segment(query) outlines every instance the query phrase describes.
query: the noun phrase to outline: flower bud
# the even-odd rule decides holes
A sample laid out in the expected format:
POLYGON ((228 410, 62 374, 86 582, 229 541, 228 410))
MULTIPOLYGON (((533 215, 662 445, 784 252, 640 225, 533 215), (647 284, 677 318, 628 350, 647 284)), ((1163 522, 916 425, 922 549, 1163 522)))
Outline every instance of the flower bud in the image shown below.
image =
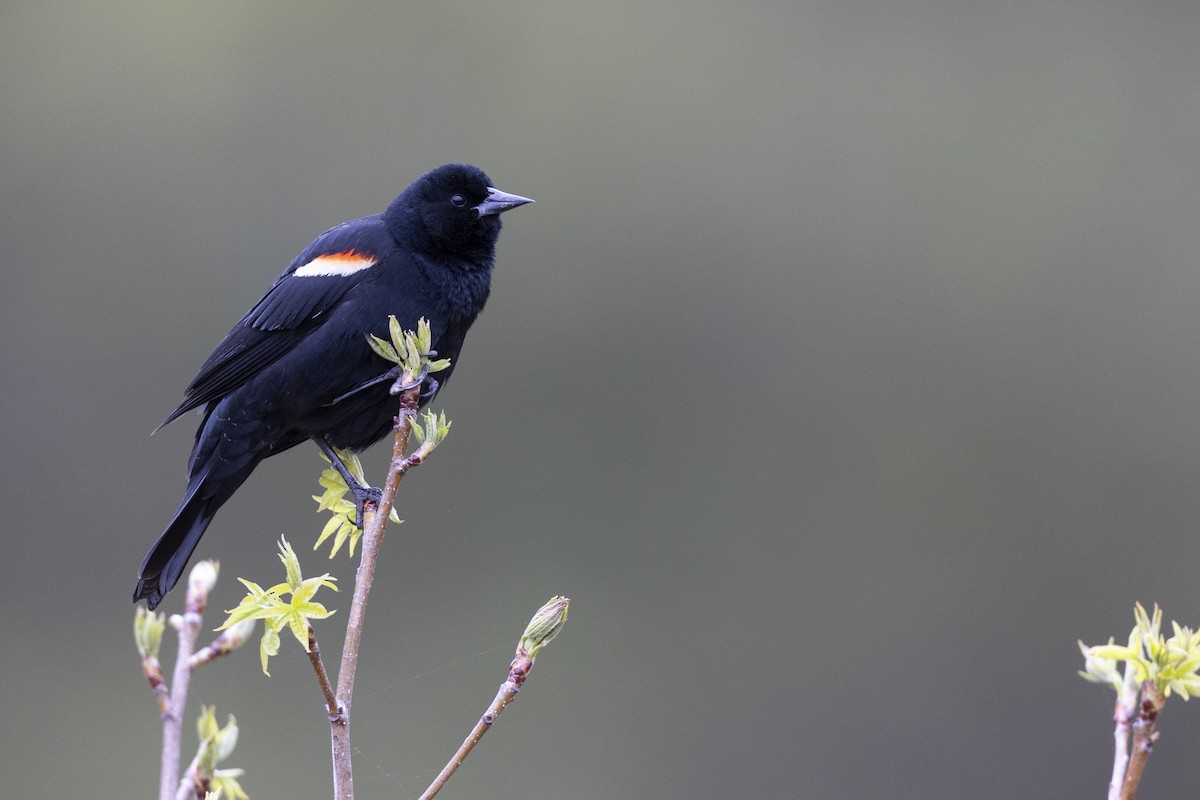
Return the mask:
POLYGON ((215 586, 219 571, 219 563, 214 560, 202 560, 195 565, 189 575, 188 591, 189 595, 207 596, 215 586))
POLYGON ((562 630, 566 622, 570 599, 564 596, 556 596, 539 609, 529 623, 519 643, 519 651, 524 651, 531 659, 562 630))

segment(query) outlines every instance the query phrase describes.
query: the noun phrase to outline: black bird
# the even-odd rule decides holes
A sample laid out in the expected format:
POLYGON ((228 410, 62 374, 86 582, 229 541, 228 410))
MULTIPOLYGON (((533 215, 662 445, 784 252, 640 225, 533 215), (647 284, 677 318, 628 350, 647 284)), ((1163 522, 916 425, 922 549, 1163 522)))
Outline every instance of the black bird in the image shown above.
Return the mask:
MULTIPOLYGON (((142 562, 133 598, 154 609, 174 586, 212 518, 263 459, 312 439, 348 477, 332 448, 362 450, 390 432, 399 402, 388 392, 393 381, 380 379, 390 366, 367 346, 369 332, 387 340, 388 315, 395 315, 404 329, 415 329, 420 316, 430 321, 434 351, 452 365, 437 375, 443 387, 457 361, 466 334, 488 297, 502 212, 533 201, 497 190, 485 173, 472 165, 450 164, 436 168, 416 180, 380 214, 349 221, 328 230, 305 249, 223 339, 188 386, 181 402, 160 427, 192 409, 204 408, 188 465, 188 487, 175 515, 142 562)), ((360 511, 364 501, 379 494, 350 480, 360 511)), ((425 402, 439 386, 430 381, 425 402)))

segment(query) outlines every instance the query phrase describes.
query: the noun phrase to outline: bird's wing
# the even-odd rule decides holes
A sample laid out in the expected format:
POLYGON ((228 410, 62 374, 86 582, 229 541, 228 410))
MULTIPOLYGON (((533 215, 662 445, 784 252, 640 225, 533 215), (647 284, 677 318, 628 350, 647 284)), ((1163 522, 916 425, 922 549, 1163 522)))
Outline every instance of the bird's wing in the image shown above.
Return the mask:
POLYGON ((294 348, 349 291, 363 280, 365 274, 396 244, 377 215, 341 224, 326 232, 301 253, 255 305, 220 342, 188 386, 181 402, 159 427, 167 424, 185 412, 224 397, 294 348))

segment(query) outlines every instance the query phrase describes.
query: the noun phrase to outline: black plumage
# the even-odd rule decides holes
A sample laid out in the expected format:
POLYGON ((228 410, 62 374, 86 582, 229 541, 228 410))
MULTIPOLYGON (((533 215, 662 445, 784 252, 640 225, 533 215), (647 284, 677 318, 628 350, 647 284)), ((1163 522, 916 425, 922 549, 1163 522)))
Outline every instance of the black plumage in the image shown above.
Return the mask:
POLYGON ((395 315, 405 329, 415 329, 419 318, 428 318, 437 356, 451 359, 451 367, 437 374, 438 386, 444 386, 457 362, 464 338, 488 298, 501 212, 532 201, 496 190, 486 174, 471 165, 451 164, 434 169, 414 182, 382 213, 346 222, 325 232, 304 250, 218 345, 185 391, 184 398, 162 425, 195 408, 205 409, 187 468, 188 487, 174 517, 142 562, 133 601, 144 599, 152 610, 176 583, 211 519, 262 460, 310 439, 340 449, 362 450, 389 433, 399 406, 387 380, 359 389, 392 367, 370 349, 365 338, 370 332, 386 339, 389 315, 395 315))

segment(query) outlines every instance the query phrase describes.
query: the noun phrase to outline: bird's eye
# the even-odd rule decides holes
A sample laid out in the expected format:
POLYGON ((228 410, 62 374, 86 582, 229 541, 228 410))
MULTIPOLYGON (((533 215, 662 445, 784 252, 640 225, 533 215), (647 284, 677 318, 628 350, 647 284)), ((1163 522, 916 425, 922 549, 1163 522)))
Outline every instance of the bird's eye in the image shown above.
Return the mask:
POLYGON ((450 202, 456 207, 462 208, 466 203, 466 198, 461 194, 455 194, 450 198, 450 202))

